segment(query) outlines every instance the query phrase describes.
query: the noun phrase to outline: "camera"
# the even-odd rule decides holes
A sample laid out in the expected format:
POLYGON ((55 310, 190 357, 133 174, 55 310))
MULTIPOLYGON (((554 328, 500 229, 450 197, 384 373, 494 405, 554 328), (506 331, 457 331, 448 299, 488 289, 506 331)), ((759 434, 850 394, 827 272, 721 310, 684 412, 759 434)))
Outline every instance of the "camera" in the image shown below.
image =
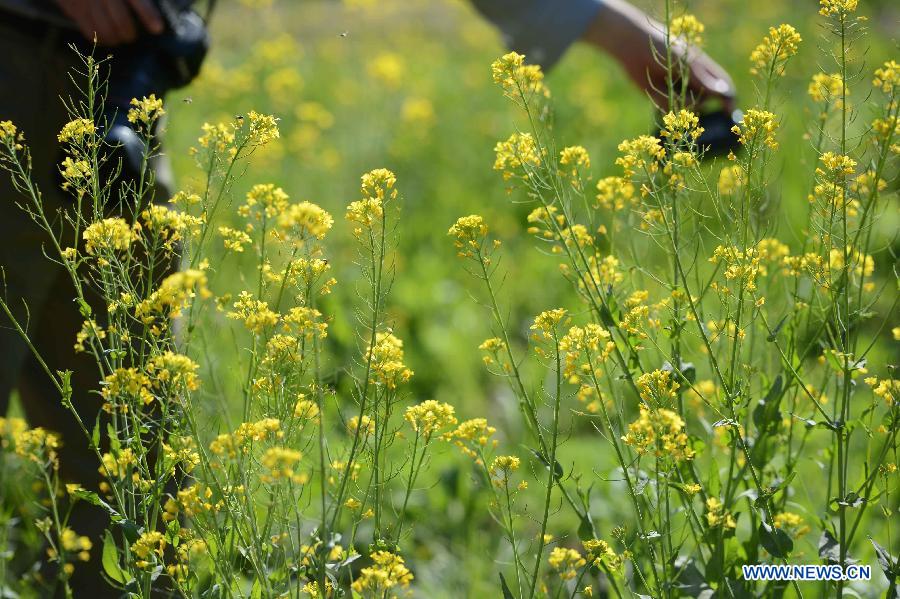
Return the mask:
POLYGON ((135 43, 115 49, 108 63, 108 80, 104 108, 106 127, 105 138, 111 148, 107 168, 111 170, 122 166, 117 178, 126 181, 133 181, 140 177, 144 156, 144 145, 127 118, 131 99, 154 94, 159 97, 174 89, 184 87, 196 78, 209 48, 208 30, 204 19, 187 3, 174 0, 154 0, 165 24, 165 30, 160 35, 144 35, 135 43))

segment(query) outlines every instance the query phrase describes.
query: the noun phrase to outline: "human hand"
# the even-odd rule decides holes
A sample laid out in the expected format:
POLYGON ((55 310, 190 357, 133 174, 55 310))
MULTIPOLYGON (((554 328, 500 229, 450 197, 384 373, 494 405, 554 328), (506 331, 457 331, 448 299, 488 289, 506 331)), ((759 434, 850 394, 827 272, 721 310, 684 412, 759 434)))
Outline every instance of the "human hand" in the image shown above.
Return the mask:
POLYGON ((54 0, 65 15, 72 19, 80 32, 88 40, 106 46, 115 46, 135 41, 139 34, 139 24, 152 34, 162 33, 164 26, 161 15, 151 0, 54 0))
MULTIPOLYGON (((604 0, 604 7, 584 35, 585 40, 600 47, 617 59, 637 86, 646 91, 660 108, 665 109, 668 103, 666 60, 666 36, 664 26, 623 0, 604 0)), ((698 48, 684 44, 681 40, 673 40, 671 46, 673 67, 685 63, 689 72, 675 75, 675 80, 686 76, 688 104, 697 105, 711 98, 718 98, 729 113, 735 109, 735 87, 729 74, 708 55, 698 48)))

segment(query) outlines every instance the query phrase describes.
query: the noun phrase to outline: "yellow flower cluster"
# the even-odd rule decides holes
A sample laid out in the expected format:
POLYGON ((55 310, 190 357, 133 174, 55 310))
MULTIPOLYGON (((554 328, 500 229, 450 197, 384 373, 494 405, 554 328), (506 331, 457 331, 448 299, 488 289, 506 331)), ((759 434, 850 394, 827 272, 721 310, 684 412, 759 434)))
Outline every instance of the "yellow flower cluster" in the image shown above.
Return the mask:
POLYGON ((889 406, 893 406, 896 401, 900 398, 900 380, 896 379, 879 379, 876 377, 867 377, 864 381, 867 385, 871 387, 874 395, 885 401, 889 406))
POLYGON ((454 245, 458 249, 458 257, 471 257, 480 250, 488 233, 488 228, 484 221, 483 217, 476 215, 471 215, 460 217, 452 227, 447 231, 449 236, 455 237, 454 245))
POLYGON ((507 347, 505 342, 497 337, 487 339, 478 346, 480 350, 487 352, 482 358, 485 365, 489 366, 499 362, 504 371, 508 372, 512 369, 507 359, 500 357, 500 353, 505 351, 507 347))
POLYGON ((682 109, 677 113, 669 111, 663 118, 664 129, 659 134, 669 139, 676 144, 686 140, 691 142, 695 142, 705 130, 699 126, 699 117, 690 110, 682 109))
POLYGON ((268 184, 256 184, 247 192, 244 204, 238 208, 238 214, 246 218, 252 217, 258 220, 276 218, 286 210, 289 204, 289 196, 282 188, 270 183, 268 184))
POLYGON ((347 425, 348 431, 354 434, 361 430, 364 437, 375 433, 375 421, 369 415, 364 415, 360 418, 359 416, 354 416, 348 421, 347 425))
POLYGON ((732 132, 739 137, 739 141, 743 146, 754 145, 759 142, 772 149, 778 149, 778 143, 775 136, 777 125, 774 114, 768 111, 756 109, 750 109, 744 114, 740 123, 732 128, 732 132))
MULTIPOLYGON (((452 442, 465 454, 479 463, 481 462, 479 455, 482 448, 488 445, 490 438, 497 430, 488 424, 486 419, 482 418, 475 418, 461 423, 455 430, 444 435, 445 439, 452 442)), ((495 439, 493 446, 497 443, 495 439)))
POLYGON ((717 185, 718 192, 722 195, 729 195, 733 194, 745 184, 746 180, 742 167, 738 165, 729 165, 722 168, 719 174, 717 185))
POLYGON ((651 372, 643 373, 636 379, 636 383, 640 396, 641 400, 650 406, 654 406, 670 405, 677 401, 677 392, 680 387, 679 383, 673 379, 671 371, 658 369, 651 372))
POLYGON ((253 299, 253 295, 246 291, 242 291, 239 296, 238 300, 233 304, 234 310, 230 311, 225 315, 229 318, 239 320, 243 322, 245 327, 254 334, 260 334, 267 328, 275 325, 278 321, 279 315, 270 309, 266 301, 253 299))
POLYGON ((162 560, 164 551, 167 543, 164 535, 157 531, 149 531, 141 534, 139 538, 131 545, 131 551, 137 559, 135 561, 135 566, 141 569, 147 569, 162 560))
POLYGON ((404 417, 415 432, 423 436, 427 440, 435 433, 443 429, 457 424, 454 406, 433 400, 427 400, 414 406, 407 407, 404 417))
POLYGON ((817 168, 815 172, 817 176, 823 180, 833 183, 842 183, 846 177, 854 173, 857 162, 848 156, 828 151, 824 153, 820 156, 820 161, 823 166, 817 168))
POLYGON ((312 238, 323 239, 334 223, 332 216, 318 205, 305 201, 296 204, 292 204, 278 216, 278 223, 281 228, 287 230, 300 239, 312 238))
POLYGON ((798 514, 790 512, 782 512, 775 515, 773 519, 775 528, 789 531, 795 537, 799 537, 809 532, 810 528, 808 525, 805 525, 803 518, 798 514))
POLYGON ((13 419, 8 426, 10 430, 15 453, 19 456, 41 465, 49 463, 53 464, 57 462, 58 453, 61 443, 57 434, 48 431, 42 427, 26 428, 23 421, 13 419))
POLYGON ((583 556, 576 549, 560 547, 554 547, 551 552, 548 558, 548 562, 552 569, 556 572, 562 580, 571 580, 577 576, 578 570, 585 566, 587 562, 583 556))
POLYGON ((687 435, 684 431, 685 421, 675 412, 664 408, 652 409, 640 404, 640 417, 629 425, 629 432, 621 438, 628 445, 634 447, 638 454, 642 455, 650 453, 659 458, 671 459, 676 462, 691 460, 695 455, 694 450, 689 447, 689 441, 687 435))
POLYGON ((596 187, 597 193, 596 198, 597 202, 597 206, 607 210, 613 210, 617 211, 621 210, 627 206, 635 204, 635 189, 633 184, 626 178, 614 176, 610 176, 600 179, 597 183, 596 187))
POLYGON ((686 14, 673 18, 670 23, 669 32, 671 36, 683 38, 688 43, 696 46, 700 46, 703 40, 702 35, 706 27, 692 14, 686 14))
MULTIPOLYGON (((383 168, 378 168, 365 173, 361 178, 361 199, 353 202, 348 206, 345 217, 348 221, 357 223, 367 229, 371 229, 382 222, 384 215, 384 206, 386 202, 396 199, 398 192, 394 187, 396 183, 396 175, 390 170, 383 168)), ((358 228, 353 232, 358 236, 362 233, 362 229, 358 228)))
POLYGON ((724 529, 736 529, 736 522, 731 512, 725 509, 721 501, 716 497, 708 497, 706 501, 706 517, 707 523, 710 528, 722 527, 724 529))
POLYGON ((563 307, 544 311, 536 316, 530 328, 534 332, 531 337, 536 342, 540 343, 542 342, 555 343, 558 336, 557 328, 566 318, 567 312, 563 307))
POLYGON ((770 72, 776 75, 783 75, 786 62, 797 53, 802 39, 794 27, 788 24, 782 24, 777 27, 770 27, 768 35, 764 37, 761 43, 751 52, 750 59, 752 66, 750 70, 752 74, 766 73, 770 72))
POLYGON ((277 120, 274 116, 270 115, 261 114, 251 110, 247 115, 249 123, 248 135, 247 140, 249 145, 256 146, 262 146, 281 136, 277 124, 277 120))
POLYGON ((281 428, 280 420, 274 418, 265 418, 255 422, 244 422, 231 434, 224 433, 217 436, 209 445, 210 451, 217 456, 236 457, 238 450, 248 454, 250 444, 254 442, 260 442, 272 437, 281 438, 285 435, 281 428))
POLYGON ((287 480, 295 484, 305 484, 309 477, 304 473, 296 472, 295 467, 301 460, 303 456, 301 452, 287 448, 277 447, 271 447, 263 455, 260 461, 262 465, 269 473, 261 477, 262 482, 272 483, 282 479, 287 480))
POLYGON ((144 404, 149 404, 155 399, 150 390, 150 378, 135 367, 130 368, 119 368, 103 379, 101 395, 111 406, 117 407, 122 401, 126 402, 132 399, 138 400, 144 404))
POLYGON ((203 221, 201 217, 192 216, 181 211, 170 209, 163 205, 154 204, 142 212, 141 216, 148 230, 157 234, 165 241, 165 249, 169 251, 174 250, 174 244, 183 238, 184 234, 196 236, 200 231, 203 221))
POLYGON ((91 119, 81 118, 77 118, 65 124, 58 135, 57 138, 60 143, 69 143, 77 146, 96 133, 96 127, 94 123, 91 119))
POLYGON ((301 393, 296 403, 295 404, 293 413, 294 417, 304 420, 316 421, 319 417, 320 411, 318 405, 313 401, 306 399, 304 394, 301 393))
POLYGON ((243 252, 246 245, 252 244, 252 239, 248 233, 225 226, 221 226, 218 230, 223 239, 224 247, 229 250, 239 253, 243 252))
POLYGON ((836 74, 816 73, 811 79, 807 92, 813 101, 818 102, 834 102, 835 107, 840 108, 840 104, 843 87, 843 81, 840 74, 836 74))
POLYGON ((498 85, 508 94, 514 94, 518 97, 526 97, 532 94, 541 94, 545 96, 549 96, 549 91, 543 82, 544 75, 539 65, 531 65, 525 64, 525 56, 511 51, 493 62, 491 66, 493 82, 498 85))
POLYGON ((574 185, 580 180, 579 173, 590 170, 591 164, 590 157, 586 149, 581 145, 564 147, 561 151, 559 163, 564 174, 571 178, 574 185))
POLYGON ((189 301, 198 296, 202 298, 210 297, 211 293, 207 288, 207 277, 203 270, 195 269, 188 269, 171 274, 163 280, 158 289, 135 307, 135 316, 145 324, 151 323, 157 315, 164 315, 170 318, 178 317, 189 301))
POLYGON ((647 135, 642 135, 634 139, 622 141, 618 146, 618 151, 623 155, 616 159, 615 164, 622 167, 625 178, 630 179, 634 177, 635 173, 639 170, 649 174, 657 173, 659 162, 665 157, 665 151, 658 138, 647 135))
MULTIPOLYGON (((89 537, 77 534, 75 531, 68 527, 64 527, 60 534, 60 544, 67 553, 76 554, 79 561, 89 561, 90 557, 90 551, 93 545, 89 537)), ((55 557, 55 550, 51 556, 55 557)), ((52 551, 52 549, 48 549, 48 553, 52 551)))
POLYGON ((376 334, 375 344, 367 349, 365 356, 366 361, 371 363, 371 370, 375 382, 385 385, 389 389, 395 389, 398 385, 406 382, 415 374, 403 364, 404 357, 403 342, 390 332, 381 332, 376 334))
POLYGON ((91 223, 84 231, 82 235, 85 242, 85 251, 90 255, 95 255, 107 252, 124 251, 129 248, 136 235, 131 225, 124 219, 120 217, 112 217, 91 223))
POLYGON ((583 547, 593 566, 598 567, 605 565, 611 568, 616 569, 622 565, 623 561, 621 557, 617 555, 610 545, 605 541, 597 539, 590 539, 583 542, 583 547))
POLYGON ((17 150, 22 148, 21 144, 17 143, 21 140, 21 134, 19 134, 16 125, 9 120, 0 121, 0 142, 17 150))
POLYGON ((610 339, 610 333, 603 327, 595 323, 590 323, 583 327, 573 326, 560 341, 560 349, 564 356, 564 363, 563 373, 571 384, 580 384, 582 377, 601 378, 603 370, 603 365, 615 347, 615 343, 610 339))
POLYGON ((155 94, 152 94, 148 97, 144 97, 140 99, 133 98, 130 103, 131 108, 128 110, 127 119, 130 123, 150 126, 166 113, 163 107, 163 102, 161 98, 157 98, 155 94))
POLYGON ((528 169, 541 165, 541 160, 535 139, 530 133, 514 133, 505 141, 497 142, 494 148, 496 156, 493 169, 503 172, 503 180, 509 180, 516 176, 516 170, 523 169, 522 178, 528 178, 528 169))
POLYGON ((893 60, 884 63, 881 68, 876 69, 872 83, 875 88, 880 90, 887 94, 892 94, 894 89, 900 82, 900 64, 893 60))
POLYGON ((493 484, 499 488, 503 487, 509 484, 510 476, 512 473, 519 469, 521 462, 520 458, 513 456, 497 456, 492 462, 489 468, 489 475, 493 484))
POLYGON ((182 387, 189 391, 196 391, 200 385, 200 380, 198 375, 199 365, 187 356, 175 353, 170 350, 163 353, 152 356, 147 364, 147 373, 153 378, 153 387, 159 387, 165 385, 172 387, 182 387))
POLYGON ((835 15, 841 18, 856 10, 858 2, 858 0, 820 0, 820 7, 819 14, 825 16, 830 16, 835 15))
POLYGON ((402 588, 408 587, 414 576, 405 565, 403 558, 399 555, 386 551, 376 551, 370 556, 374 565, 361 569, 359 577, 350 585, 353 591, 365 597, 385 597, 390 589, 398 586, 402 588))

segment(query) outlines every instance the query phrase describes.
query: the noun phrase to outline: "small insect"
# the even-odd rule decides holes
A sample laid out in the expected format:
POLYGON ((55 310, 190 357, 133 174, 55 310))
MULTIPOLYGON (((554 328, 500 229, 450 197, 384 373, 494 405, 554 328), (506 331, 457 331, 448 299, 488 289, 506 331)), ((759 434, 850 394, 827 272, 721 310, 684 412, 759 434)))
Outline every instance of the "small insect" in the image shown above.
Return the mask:
POLYGON ((234 116, 235 120, 239 121, 243 121, 244 120, 244 116, 239 114, 234 116))
POLYGON ((184 98, 183 99, 182 101, 186 104, 191 104, 193 101, 192 97, 189 96, 184 98))
POLYGON ((349 31, 345 31, 341 33, 340 32, 339 36, 344 38, 348 37, 349 33, 349 31))

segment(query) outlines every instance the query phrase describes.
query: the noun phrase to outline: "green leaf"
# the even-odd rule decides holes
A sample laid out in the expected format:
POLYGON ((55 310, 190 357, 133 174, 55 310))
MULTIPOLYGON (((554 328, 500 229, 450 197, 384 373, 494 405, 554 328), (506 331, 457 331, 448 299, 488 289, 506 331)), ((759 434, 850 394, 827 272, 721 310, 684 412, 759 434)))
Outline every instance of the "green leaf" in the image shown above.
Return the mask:
POLYGON ((587 512, 581 517, 581 521, 577 532, 580 540, 585 541, 590 540, 594 538, 594 525, 590 513, 587 512))
POLYGON ((123 585, 127 582, 128 578, 125 572, 120 568, 118 553, 116 545, 111 533, 107 530, 104 537, 102 549, 101 562, 103 569, 107 576, 112 580, 123 585))
MULTIPOLYGON (((560 463, 556 459, 554 462, 553 477, 558 481, 563 477, 564 471, 560 463)), ((541 453, 536 450, 529 448, 529 449, 535 456, 549 471, 550 467, 549 462, 541 453)))
POLYGON ((773 556, 779 558, 787 557, 793 549, 793 542, 789 535, 782 529, 770 527, 765 521, 762 521, 758 530, 760 542, 764 549, 773 556))
POLYGON ((515 599, 515 598, 508 585, 501 571, 499 574, 503 599, 515 599))

